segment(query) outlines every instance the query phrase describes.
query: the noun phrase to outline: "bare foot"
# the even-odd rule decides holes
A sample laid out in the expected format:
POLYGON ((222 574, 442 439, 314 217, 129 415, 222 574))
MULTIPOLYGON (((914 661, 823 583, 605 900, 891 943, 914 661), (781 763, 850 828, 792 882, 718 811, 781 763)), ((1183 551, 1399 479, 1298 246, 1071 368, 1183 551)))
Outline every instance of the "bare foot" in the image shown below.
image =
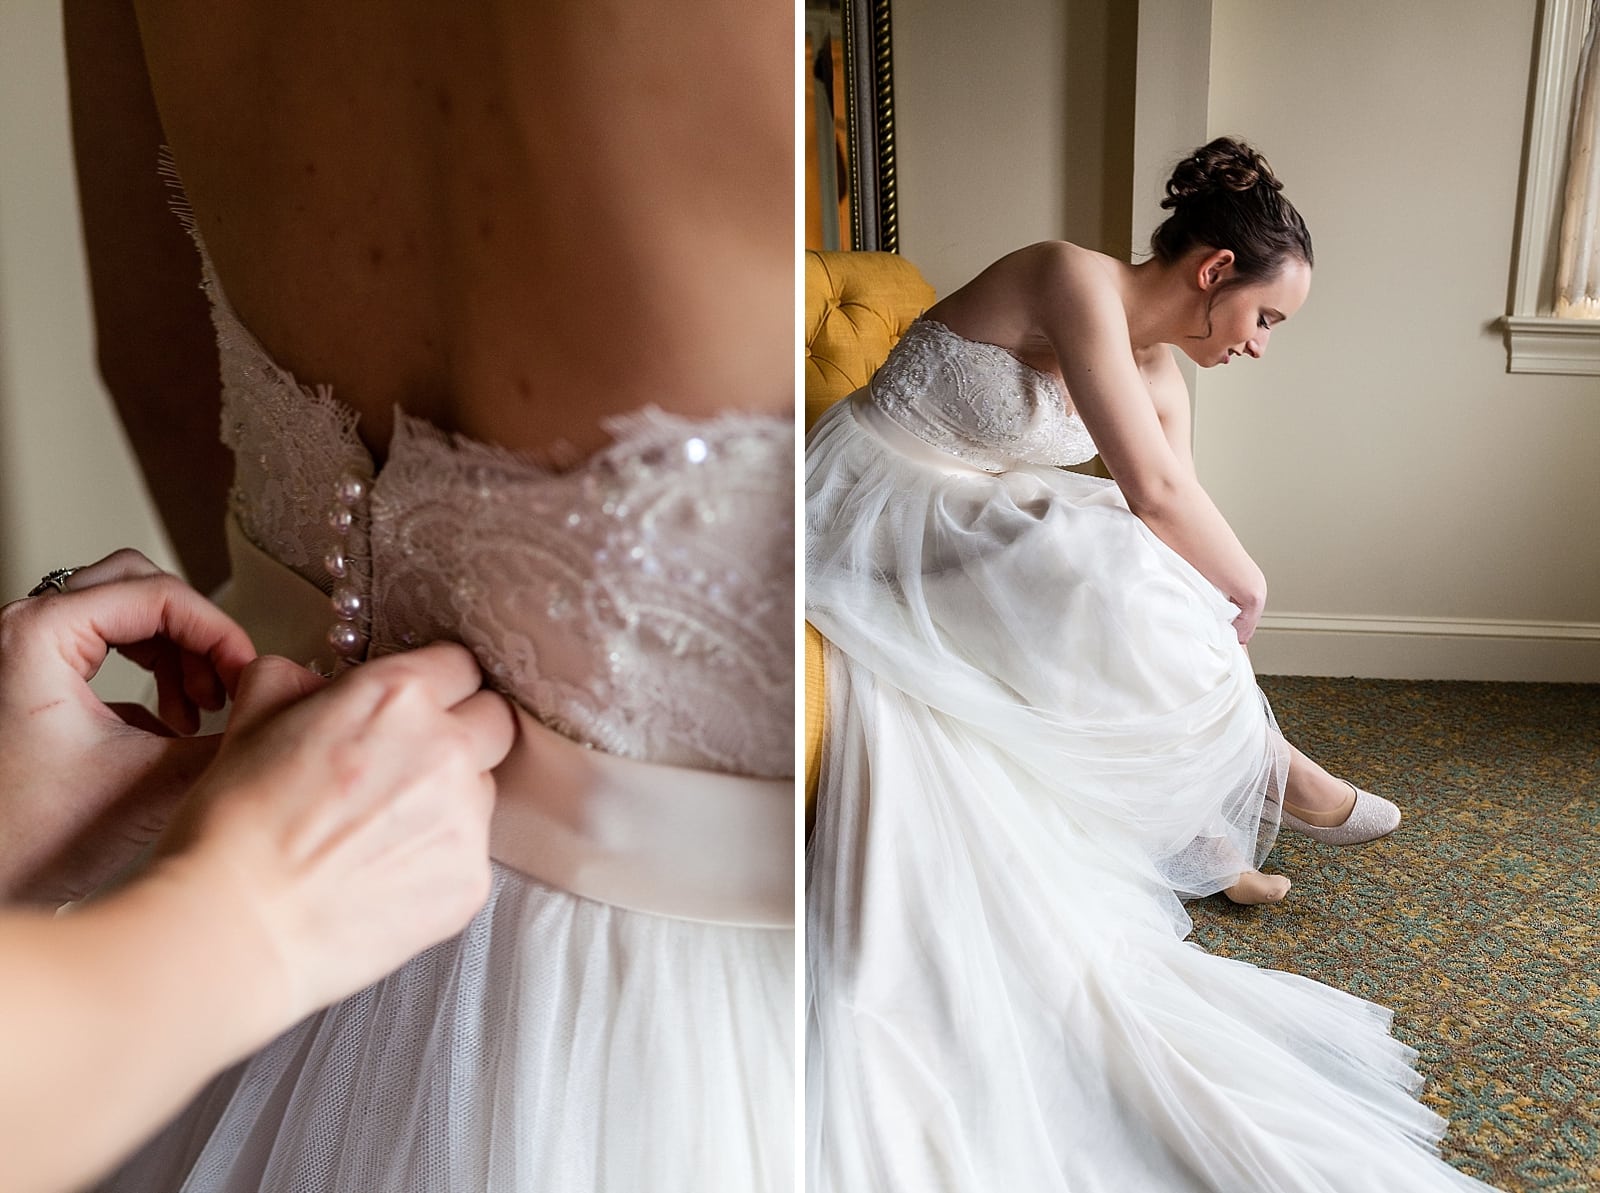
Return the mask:
POLYGON ((1266 904, 1279 902, 1285 897, 1291 886, 1290 879, 1281 875, 1267 875, 1255 870, 1248 870, 1241 873, 1235 882, 1222 892, 1234 903, 1244 905, 1266 904))

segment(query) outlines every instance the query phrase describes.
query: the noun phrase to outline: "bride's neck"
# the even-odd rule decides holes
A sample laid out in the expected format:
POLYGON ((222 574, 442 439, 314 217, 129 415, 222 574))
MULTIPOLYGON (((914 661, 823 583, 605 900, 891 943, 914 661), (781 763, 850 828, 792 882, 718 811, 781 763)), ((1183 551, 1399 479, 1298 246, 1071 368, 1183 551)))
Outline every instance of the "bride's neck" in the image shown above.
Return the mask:
POLYGON ((1173 344, 1203 324, 1203 302, 1197 287, 1186 285, 1186 262, 1163 262, 1153 257, 1145 261, 1126 266, 1123 292, 1131 344, 1136 351, 1162 344, 1173 344))

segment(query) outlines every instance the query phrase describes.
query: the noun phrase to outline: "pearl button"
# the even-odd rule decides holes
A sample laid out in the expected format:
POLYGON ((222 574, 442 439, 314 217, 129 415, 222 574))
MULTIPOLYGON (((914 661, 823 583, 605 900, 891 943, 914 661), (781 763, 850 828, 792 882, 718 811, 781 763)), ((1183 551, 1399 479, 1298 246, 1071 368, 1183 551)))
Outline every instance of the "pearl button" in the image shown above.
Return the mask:
POLYGON ((335 587, 332 596, 332 602, 335 613, 341 618, 347 620, 355 620, 361 613, 365 603, 361 593, 351 586, 342 584, 335 587))
POLYGON ((365 480, 354 472, 345 472, 336 483, 335 492, 338 500, 344 507, 354 507, 366 496, 367 488, 365 480))
POLYGON ((337 653, 344 657, 348 658, 359 652, 364 644, 362 636, 356 628, 347 622, 338 622, 329 629, 327 637, 329 643, 337 653))

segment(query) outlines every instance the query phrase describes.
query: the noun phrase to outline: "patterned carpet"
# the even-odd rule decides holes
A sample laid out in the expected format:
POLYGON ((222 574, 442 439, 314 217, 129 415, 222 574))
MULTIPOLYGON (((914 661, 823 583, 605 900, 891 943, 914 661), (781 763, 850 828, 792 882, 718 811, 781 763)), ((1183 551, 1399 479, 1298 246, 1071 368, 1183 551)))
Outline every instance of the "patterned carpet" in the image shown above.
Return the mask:
POLYGON ((1600 686, 1393 681, 1266 677, 1261 680, 1287 737, 1332 771, 1400 802, 1408 818, 1394 836, 1380 842, 1341 851, 1286 831, 1264 869, 1291 875, 1295 885, 1285 904, 1242 910, 1217 897, 1191 905, 1197 940, 1211 951, 1313 977, 1392 1007, 1397 1036, 1420 1051, 1426 1102, 1452 1120, 1443 1153, 1456 1166, 1512 1193, 1576 1193, 1600 1187, 1600 756, 1600 686))

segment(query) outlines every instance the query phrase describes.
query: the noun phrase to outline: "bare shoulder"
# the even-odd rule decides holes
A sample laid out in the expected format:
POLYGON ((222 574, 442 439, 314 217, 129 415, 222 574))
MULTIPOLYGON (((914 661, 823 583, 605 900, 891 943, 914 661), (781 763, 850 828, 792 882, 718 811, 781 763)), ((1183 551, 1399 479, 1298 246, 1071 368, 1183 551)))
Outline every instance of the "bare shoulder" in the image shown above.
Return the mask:
POLYGON ((1022 351, 1041 347, 1053 339, 1062 320, 1086 319, 1095 325, 1125 326, 1117 263, 1111 258, 1068 241, 1042 241, 1008 253, 926 312, 928 317, 945 323, 961 334, 1022 351))
POLYGON ((1065 241, 1045 241, 1020 251, 1037 281, 1077 290, 1094 291, 1115 289, 1117 264, 1108 255, 1065 241))
POLYGON ((989 292, 1020 287, 1032 292, 1040 288, 1087 293, 1113 288, 1115 275, 1112 259, 1102 254, 1066 241, 1054 240, 1035 243, 1013 251, 995 262, 950 297, 954 299, 970 291, 989 292))
POLYGON ((1062 240, 1029 247, 1019 265, 1022 275, 1020 283, 1027 302, 1025 343, 1055 351, 1064 371, 1068 357, 1085 352, 1127 354, 1128 332, 1120 263, 1103 254, 1062 240))

